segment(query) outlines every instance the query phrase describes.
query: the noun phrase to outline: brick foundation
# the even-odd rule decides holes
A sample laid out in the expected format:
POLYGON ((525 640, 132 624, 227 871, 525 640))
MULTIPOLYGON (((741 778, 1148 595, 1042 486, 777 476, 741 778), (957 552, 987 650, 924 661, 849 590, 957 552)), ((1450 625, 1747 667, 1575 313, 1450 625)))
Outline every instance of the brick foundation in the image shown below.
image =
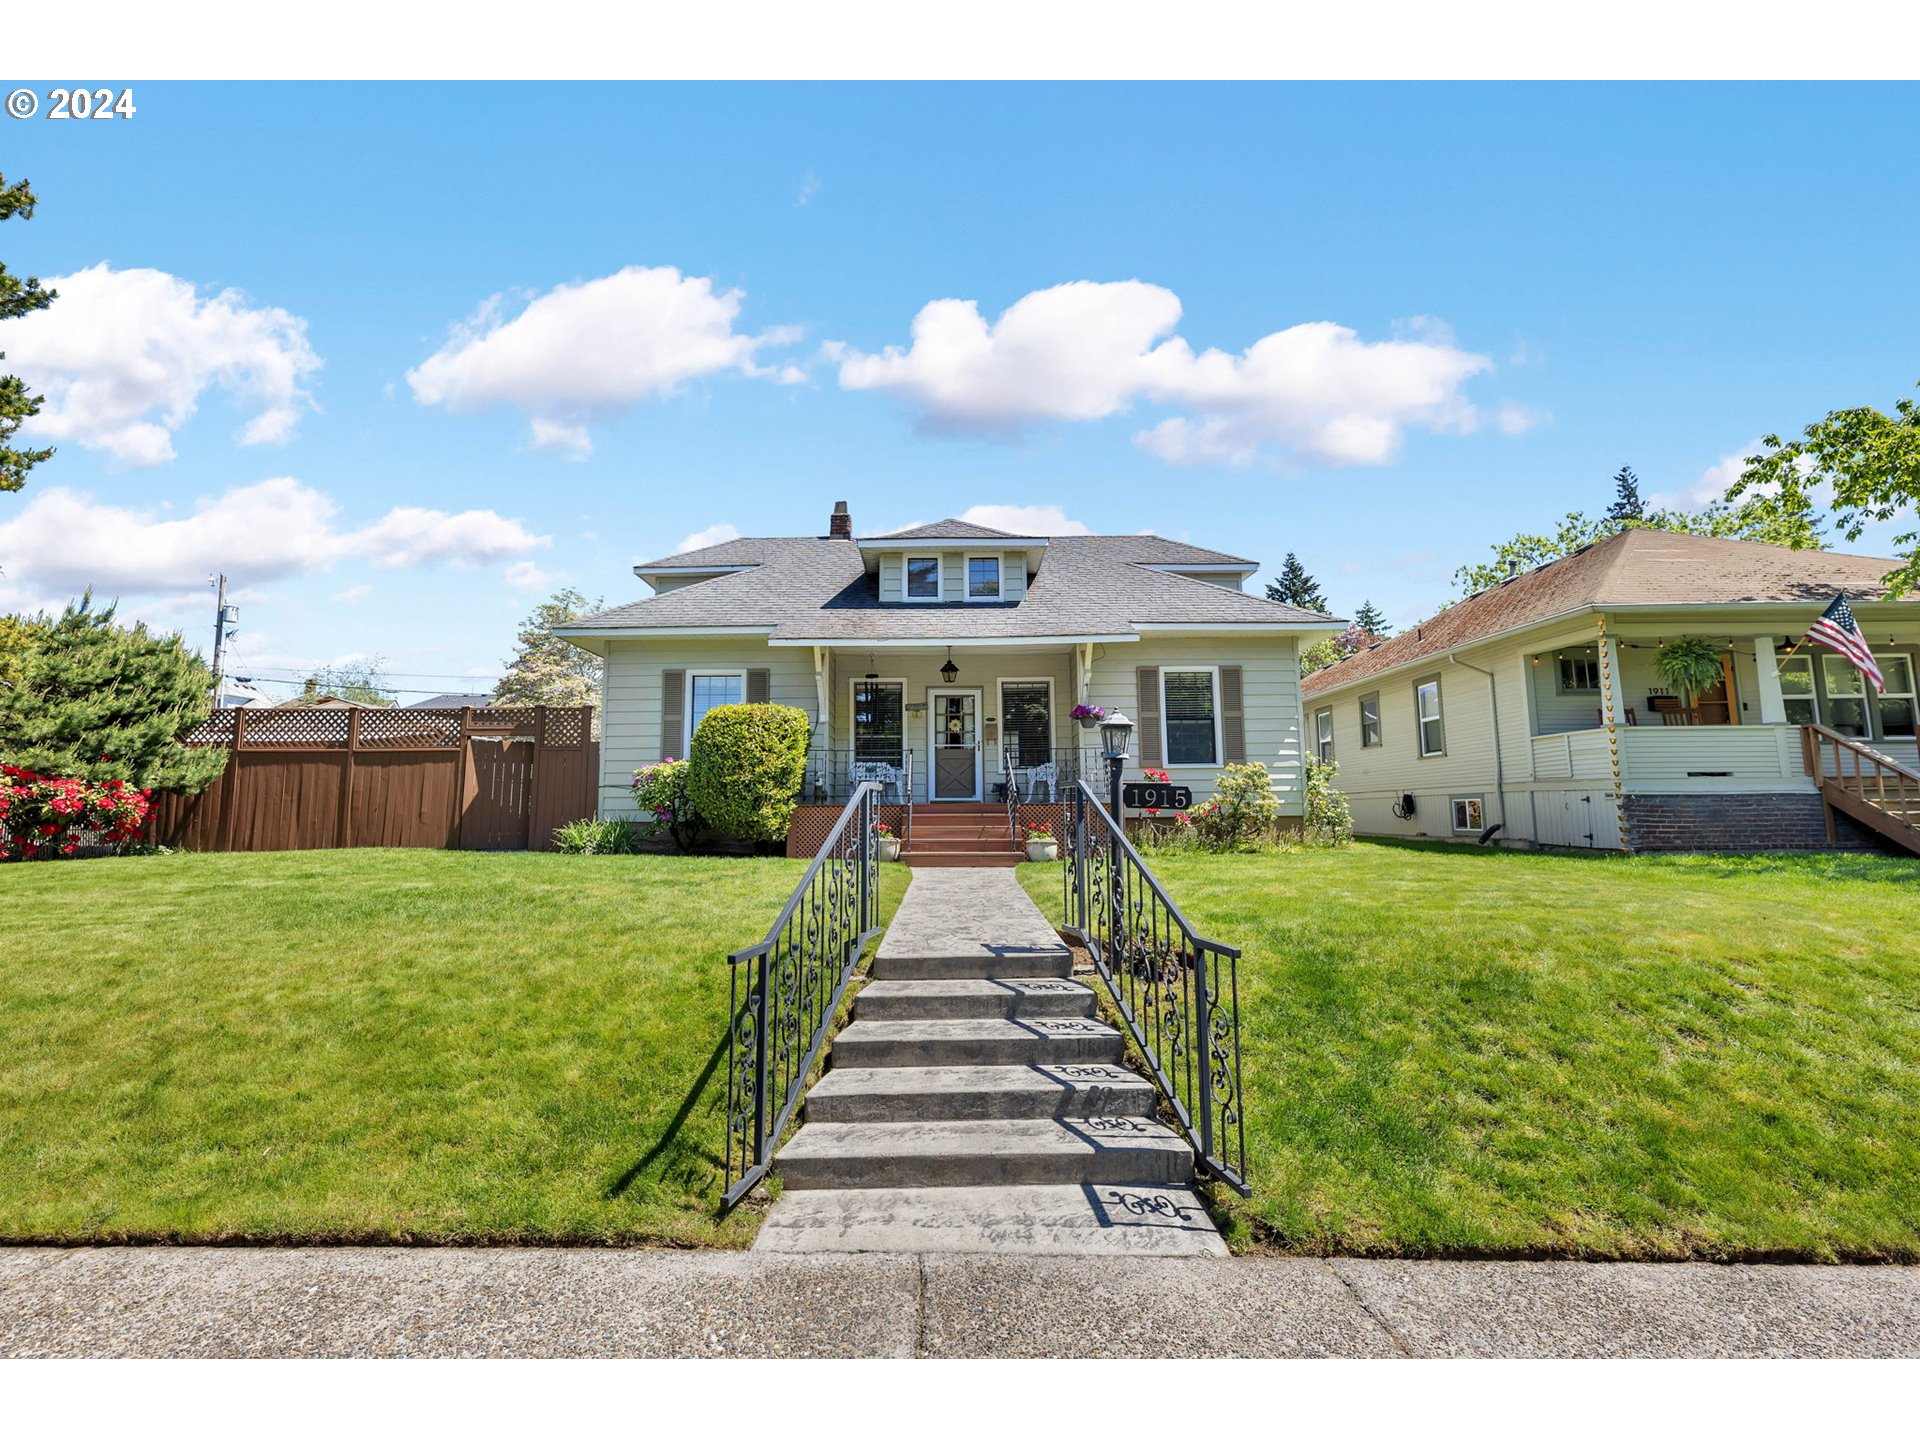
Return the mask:
POLYGON ((1714 850, 1747 851, 1776 850, 1867 849, 1876 845, 1872 833, 1843 814, 1835 817, 1836 842, 1828 842, 1821 798, 1814 794, 1759 793, 1755 794, 1628 794, 1621 799, 1630 848, 1636 851, 1714 850))

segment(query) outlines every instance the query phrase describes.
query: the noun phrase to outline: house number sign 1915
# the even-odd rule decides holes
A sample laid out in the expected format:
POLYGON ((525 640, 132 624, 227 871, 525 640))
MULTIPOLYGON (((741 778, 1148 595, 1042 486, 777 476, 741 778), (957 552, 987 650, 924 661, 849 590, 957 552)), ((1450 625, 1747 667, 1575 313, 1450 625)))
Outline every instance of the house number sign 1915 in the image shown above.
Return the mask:
POLYGON ((1123 806, 1134 808, 1183 811, 1190 808, 1193 802, 1192 790, 1188 786, 1163 783, 1125 783, 1122 788, 1123 806))

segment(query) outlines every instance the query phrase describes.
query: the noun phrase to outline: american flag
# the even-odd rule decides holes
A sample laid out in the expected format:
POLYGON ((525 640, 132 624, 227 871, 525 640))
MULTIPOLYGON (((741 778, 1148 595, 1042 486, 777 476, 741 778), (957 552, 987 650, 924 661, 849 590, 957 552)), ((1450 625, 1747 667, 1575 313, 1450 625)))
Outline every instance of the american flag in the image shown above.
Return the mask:
POLYGON ((1884 679, 1861 632, 1845 596, 1840 594, 1829 606, 1809 630, 1806 638, 1820 642, 1844 655, 1869 681, 1876 692, 1885 693, 1884 679))

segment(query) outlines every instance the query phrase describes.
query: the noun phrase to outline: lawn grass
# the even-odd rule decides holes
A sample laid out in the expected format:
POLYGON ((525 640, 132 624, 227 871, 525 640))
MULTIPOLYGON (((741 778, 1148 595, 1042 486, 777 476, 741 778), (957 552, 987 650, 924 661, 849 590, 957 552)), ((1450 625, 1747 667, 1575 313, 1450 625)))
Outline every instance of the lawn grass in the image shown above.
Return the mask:
MULTIPOLYGON (((1153 868, 1201 932, 1244 949, 1239 973, 1252 1199, 1222 1199, 1239 1239, 1305 1253, 1920 1260, 1920 862, 1871 855, 1587 856, 1379 842, 1340 851, 1152 857, 1153 868)), ((1021 879, 1050 917, 1061 908, 1058 866, 1023 866, 1021 879)))
MULTIPOLYGON (((744 1245, 757 1224, 751 1212, 717 1221, 725 1071, 715 1057, 727 1022, 727 952, 760 938, 805 867, 800 861, 365 850, 104 860, 0 867, 8 934, 0 1000, 0 1240, 225 1239, 576 1241, 744 1245)), ((898 867, 882 867, 887 914, 905 889, 898 867)))

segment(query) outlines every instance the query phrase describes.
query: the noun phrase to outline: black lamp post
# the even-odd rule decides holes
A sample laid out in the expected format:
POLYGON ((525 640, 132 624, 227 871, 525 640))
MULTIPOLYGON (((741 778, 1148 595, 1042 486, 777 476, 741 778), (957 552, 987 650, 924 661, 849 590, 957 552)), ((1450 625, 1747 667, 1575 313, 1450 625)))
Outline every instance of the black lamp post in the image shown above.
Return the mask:
POLYGON ((1106 760, 1109 768, 1110 811, 1117 827, 1121 822, 1121 782, 1134 722, 1122 712, 1116 709, 1103 717, 1100 727, 1106 760))

